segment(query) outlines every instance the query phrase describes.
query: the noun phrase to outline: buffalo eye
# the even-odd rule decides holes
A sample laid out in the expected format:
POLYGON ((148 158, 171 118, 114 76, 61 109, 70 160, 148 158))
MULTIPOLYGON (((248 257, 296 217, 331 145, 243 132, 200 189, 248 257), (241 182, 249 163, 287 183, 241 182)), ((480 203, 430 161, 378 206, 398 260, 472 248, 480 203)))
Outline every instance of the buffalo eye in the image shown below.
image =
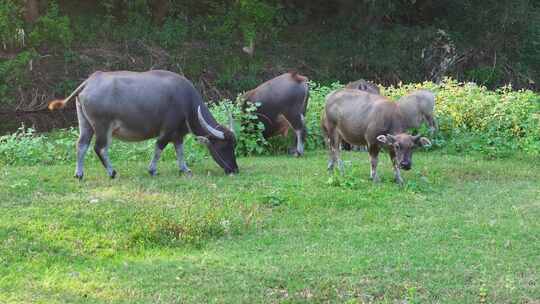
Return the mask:
POLYGON ((394 144, 395 149, 400 150, 401 147, 400 146, 397 142, 396 144, 394 144))

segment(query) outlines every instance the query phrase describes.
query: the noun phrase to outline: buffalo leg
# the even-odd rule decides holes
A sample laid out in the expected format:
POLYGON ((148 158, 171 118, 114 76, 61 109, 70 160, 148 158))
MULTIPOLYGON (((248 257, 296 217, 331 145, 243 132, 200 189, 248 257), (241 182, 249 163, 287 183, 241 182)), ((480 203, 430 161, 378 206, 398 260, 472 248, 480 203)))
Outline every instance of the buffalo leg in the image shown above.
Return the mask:
POLYGON ((374 182, 379 182, 380 180, 378 174, 377 175, 378 156, 380 149, 377 145, 369 145, 368 148, 369 155, 371 167, 370 170, 370 177, 373 181, 374 182))
POLYGON ((84 114, 81 106, 77 99, 77 114, 79 125, 79 138, 77 144, 77 160, 75 173, 75 177, 81 180, 84 174, 84 159, 87 151, 90 145, 91 140, 94 134, 94 130, 84 114))
MULTIPOLYGON (((108 175, 112 178, 115 178, 116 172, 113 168, 110 161, 108 154, 108 149, 110 145, 112 133, 110 125, 105 126, 107 127, 102 127, 96 128, 95 132, 96 136, 96 141, 94 147, 95 152, 103 165, 107 171, 108 175)), ((102 124, 96 124, 97 126, 102 124)))
POLYGON ((389 150, 389 154, 393 165, 394 170, 394 174, 395 180, 398 184, 403 185, 403 180, 400 173, 399 163, 398 163, 395 152, 391 150, 389 150))
POLYGON ((160 137, 156 142, 155 147, 154 154, 148 168, 148 171, 150 175, 155 176, 157 173, 157 164, 165 147, 167 146, 168 140, 163 137, 160 137))
POLYGON ((293 153, 297 156, 302 156, 304 153, 304 141, 307 135, 305 124, 305 116, 301 113, 294 115, 289 114, 291 113, 285 113, 284 117, 285 116, 294 130, 295 134, 295 148, 293 148, 293 153))
POLYGON ((304 154, 304 145, 302 137, 303 131, 301 130, 295 130, 296 138, 296 156, 300 156, 304 154))
POLYGON ((426 118, 429 127, 430 135, 433 136, 438 127, 437 124, 436 119, 431 115, 427 115, 426 118))
POLYGON ((187 165, 184 158, 184 149, 183 142, 180 140, 174 142, 176 152, 177 160, 177 164, 178 166, 180 171, 190 177, 192 176, 192 172, 191 171, 187 165))
POLYGON ((338 133, 336 128, 334 128, 330 130, 329 131, 328 143, 329 147, 329 155, 328 170, 331 171, 333 170, 336 163, 337 163, 339 171, 343 174, 343 163, 340 158, 340 149, 341 139, 338 133))

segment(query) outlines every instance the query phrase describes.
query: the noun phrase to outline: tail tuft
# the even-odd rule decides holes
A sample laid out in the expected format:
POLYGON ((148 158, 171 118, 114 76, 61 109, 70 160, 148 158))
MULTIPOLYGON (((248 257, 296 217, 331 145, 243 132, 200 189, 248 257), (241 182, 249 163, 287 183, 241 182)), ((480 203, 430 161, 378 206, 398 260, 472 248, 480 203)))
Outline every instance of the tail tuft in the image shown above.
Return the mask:
POLYGON ((49 101, 48 108, 51 112, 52 111, 63 108, 65 105, 65 100, 61 100, 57 99, 58 100, 54 100, 50 102, 49 101))

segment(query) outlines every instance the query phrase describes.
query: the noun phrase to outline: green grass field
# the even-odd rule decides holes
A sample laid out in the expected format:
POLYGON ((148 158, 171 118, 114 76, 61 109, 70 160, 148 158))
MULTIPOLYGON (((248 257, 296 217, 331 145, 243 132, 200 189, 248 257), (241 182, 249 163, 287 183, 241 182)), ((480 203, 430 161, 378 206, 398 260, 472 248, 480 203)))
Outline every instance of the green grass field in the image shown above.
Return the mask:
POLYGON ((540 303, 540 162, 532 157, 517 157, 500 160, 487 160, 479 156, 446 155, 440 151, 416 153, 412 170, 403 174, 407 185, 402 188, 393 183, 389 159, 384 155, 379 166, 382 183, 374 185, 368 180, 369 168, 366 153, 344 153, 346 175, 330 177, 326 171, 326 153, 309 152, 305 158, 297 159, 286 156, 240 158, 241 175, 229 178, 210 160, 192 164, 193 178, 179 177, 174 161, 160 162, 159 176, 151 178, 146 172, 147 162, 113 162, 119 174, 117 180, 110 180, 95 158, 87 160, 86 179, 81 183, 72 178, 74 164, 51 166, 8 166, 0 169, 0 303, 299 303, 306 302, 371 303, 540 303))

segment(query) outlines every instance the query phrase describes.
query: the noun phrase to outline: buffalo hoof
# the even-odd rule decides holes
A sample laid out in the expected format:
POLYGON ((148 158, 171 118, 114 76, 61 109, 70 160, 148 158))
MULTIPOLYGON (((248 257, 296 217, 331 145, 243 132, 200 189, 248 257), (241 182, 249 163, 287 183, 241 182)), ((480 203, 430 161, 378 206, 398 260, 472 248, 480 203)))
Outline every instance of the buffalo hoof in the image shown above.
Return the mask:
POLYGON ((148 172, 151 176, 156 176, 157 174, 157 170, 153 169, 149 169, 148 172))
POLYGON ((114 169, 110 175, 110 178, 113 179, 116 177, 117 173, 114 169))
POLYGON ((376 184, 380 183, 381 180, 380 179, 377 175, 375 178, 371 178, 372 182, 376 184))
POLYGON ((295 156, 295 157, 299 157, 304 155, 303 151, 299 152, 297 148, 296 150, 296 147, 292 148, 289 148, 288 151, 289 154, 295 156))
POLYGON ((327 171, 330 173, 332 173, 334 169, 334 162, 330 160, 331 161, 328 161, 327 167, 327 171))
POLYGON ((76 178, 80 181, 84 180, 83 179, 83 174, 76 174, 75 173, 74 178, 76 178))
POLYGON ((181 176, 182 175, 184 175, 188 178, 192 178, 193 176, 192 171, 190 170, 186 171, 180 171, 181 176))

